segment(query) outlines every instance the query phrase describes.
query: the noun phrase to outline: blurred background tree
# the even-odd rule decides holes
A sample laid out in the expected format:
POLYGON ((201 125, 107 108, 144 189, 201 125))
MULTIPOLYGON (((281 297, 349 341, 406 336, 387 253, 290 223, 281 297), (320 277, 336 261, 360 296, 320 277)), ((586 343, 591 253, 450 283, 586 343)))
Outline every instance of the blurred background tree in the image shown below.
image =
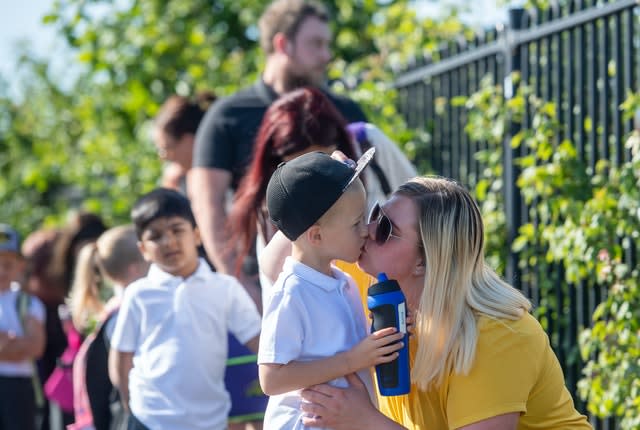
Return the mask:
MULTIPOLYGON (((0 200, 0 219, 13 224, 25 233, 45 224, 55 224, 71 209, 80 207, 98 212, 111 222, 126 222, 131 202, 139 195, 157 184, 161 167, 150 143, 150 122, 162 102, 171 94, 189 95, 207 88, 219 95, 226 95, 255 80, 260 72, 263 59, 258 43, 257 21, 268 1, 262 0, 143 0, 120 2, 105 0, 58 0, 43 20, 65 39, 75 55, 68 67, 70 77, 63 86, 49 75, 50 60, 37 60, 25 55, 20 64, 22 76, 19 98, 9 96, 6 83, 0 86, 0 152, 9 155, 0 161, 0 200)), ((393 75, 414 57, 435 49, 441 41, 458 37, 466 33, 453 7, 443 19, 419 18, 408 0, 365 0, 354 2, 333 0, 326 3, 332 14, 335 39, 333 63, 329 75, 331 87, 338 92, 347 92, 362 104, 371 120, 396 139, 411 156, 425 141, 408 130, 396 110, 396 95, 392 87, 393 75)))

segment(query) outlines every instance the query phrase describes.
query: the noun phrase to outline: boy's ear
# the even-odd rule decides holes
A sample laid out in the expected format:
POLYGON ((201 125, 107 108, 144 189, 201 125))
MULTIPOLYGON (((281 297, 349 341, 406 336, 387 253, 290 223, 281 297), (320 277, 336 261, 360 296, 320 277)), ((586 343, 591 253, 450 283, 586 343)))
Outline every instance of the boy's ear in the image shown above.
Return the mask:
POLYGON ((143 241, 138 241, 137 244, 138 248, 144 259, 146 261, 150 263, 152 262, 152 261, 148 255, 143 241))
POLYGON ((202 244, 202 243, 200 231, 198 227, 196 226, 194 226, 194 233, 195 239, 197 246, 203 245, 202 244))
POLYGON ((321 240, 322 240, 321 229, 320 225, 316 224, 313 224, 304 234, 306 235, 307 239, 311 244, 316 245, 320 244, 321 240))
POLYGON ((286 55, 290 55, 290 50, 291 50, 289 41, 285 34, 281 32, 277 32, 273 37, 272 41, 274 52, 281 53, 286 55))

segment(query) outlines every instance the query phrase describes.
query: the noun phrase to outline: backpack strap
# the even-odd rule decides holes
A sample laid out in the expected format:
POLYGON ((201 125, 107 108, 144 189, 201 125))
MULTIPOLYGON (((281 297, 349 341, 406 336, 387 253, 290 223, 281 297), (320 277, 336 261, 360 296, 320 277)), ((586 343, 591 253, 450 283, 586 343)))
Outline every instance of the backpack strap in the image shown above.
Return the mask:
MULTIPOLYGON (((16 300, 16 305, 19 318, 23 331, 26 331, 26 322, 31 302, 31 296, 23 291, 19 290, 16 300)), ((30 364, 32 368, 32 374, 31 379, 37 408, 42 408, 44 405, 44 398, 42 386, 39 376, 38 370, 36 366, 35 360, 31 359, 30 364)))
MULTIPOLYGON (((348 125, 348 129, 352 134, 361 147, 363 153, 373 146, 369 140, 366 131, 366 122, 355 122, 348 125)), ((392 191, 386 176, 374 157, 370 162, 369 166, 373 171, 385 195, 388 196, 392 191)))

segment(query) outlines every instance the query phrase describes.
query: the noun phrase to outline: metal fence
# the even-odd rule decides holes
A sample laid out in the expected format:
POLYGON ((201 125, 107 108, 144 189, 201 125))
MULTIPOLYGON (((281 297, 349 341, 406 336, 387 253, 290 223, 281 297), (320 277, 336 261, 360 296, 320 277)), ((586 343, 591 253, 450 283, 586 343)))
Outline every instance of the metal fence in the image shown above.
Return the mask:
MULTIPOLYGON (((632 130, 632 121, 623 120, 619 107, 630 90, 638 91, 640 58, 640 7, 637 0, 599 1, 569 0, 544 12, 520 9, 510 9, 508 26, 490 31, 472 41, 444 46, 439 50, 437 63, 424 58, 397 77, 395 84, 400 96, 400 109, 411 128, 428 131, 431 136, 428 160, 435 173, 460 180, 470 187, 474 187, 483 167, 473 155, 485 148, 483 142, 471 141, 465 132, 466 114, 463 108, 441 101, 470 95, 480 88, 481 80, 488 75, 497 83, 503 83, 506 98, 516 90, 509 78, 514 71, 520 72, 522 82, 530 86, 537 97, 555 103, 561 128, 556 140, 570 139, 576 146, 584 162, 593 170, 598 160, 605 159, 617 166, 629 159, 629 154, 624 147, 624 136, 632 130)), ((517 256, 512 254, 506 269, 506 277, 531 297, 536 306, 545 298, 540 294, 552 294, 555 309, 547 310, 548 331, 554 348, 562 364, 569 389, 574 393, 582 368, 577 348, 577 338, 580 328, 590 325, 591 314, 607 292, 586 281, 578 285, 566 285, 562 280, 562 267, 552 267, 558 281, 554 291, 541 291, 535 284, 524 281, 517 267, 517 256)), ((509 242, 515 238, 519 227, 528 221, 528 209, 516 184, 518 169, 513 160, 523 154, 524 148, 513 149, 507 143, 504 147, 504 197, 509 242)), ((615 420, 591 419, 596 429, 616 429, 615 420)), ((525 114, 522 127, 531 128, 532 114, 525 114)), ((574 395, 578 408, 585 412, 584 405, 574 395)))

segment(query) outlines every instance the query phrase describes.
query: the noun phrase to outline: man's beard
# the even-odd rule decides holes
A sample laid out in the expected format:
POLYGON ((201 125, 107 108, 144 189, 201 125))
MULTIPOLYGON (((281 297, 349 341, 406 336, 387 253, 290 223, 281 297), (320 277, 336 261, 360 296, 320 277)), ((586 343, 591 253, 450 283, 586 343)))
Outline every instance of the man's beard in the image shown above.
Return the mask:
POLYGON ((299 88, 308 86, 321 87, 325 85, 326 79, 323 73, 322 77, 314 77, 309 74, 302 74, 298 72, 296 66, 289 65, 284 69, 283 82, 283 87, 286 92, 292 91, 299 88))

